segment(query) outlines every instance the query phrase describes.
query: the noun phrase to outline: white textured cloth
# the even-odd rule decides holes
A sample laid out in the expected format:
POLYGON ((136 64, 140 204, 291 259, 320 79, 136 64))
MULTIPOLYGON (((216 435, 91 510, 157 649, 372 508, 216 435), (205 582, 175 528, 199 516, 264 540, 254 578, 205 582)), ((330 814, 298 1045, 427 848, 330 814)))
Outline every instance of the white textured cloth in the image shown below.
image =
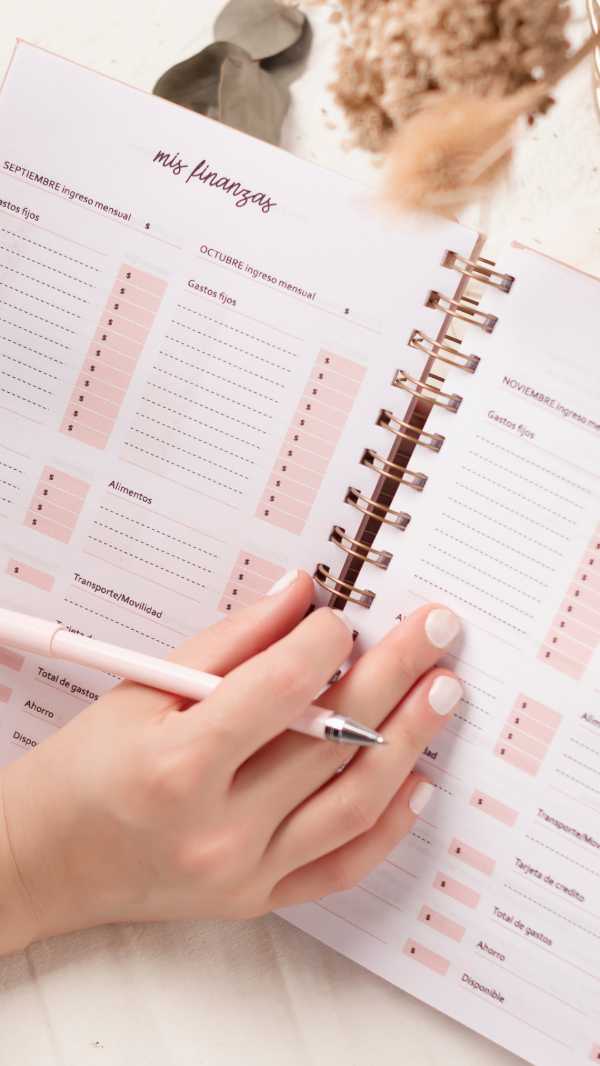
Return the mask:
MULTIPOLYGON (((516 1066, 521 1061, 352 963, 273 915, 247 923, 210 921, 160 925, 108 927, 47 941, 0 963, 0 1066, 85 1066, 89 1063, 125 1066, 368 1066, 516 1066)), ((589 68, 577 72, 560 91, 558 107, 524 139, 512 180, 489 204, 466 211, 463 220, 491 234, 492 253, 501 241, 513 238, 600 275, 600 125, 593 110, 589 68)), ((8 62, 17 36, 148 91, 162 72, 203 48, 212 38, 212 24, 223 0, 42 0, 1 0, 0 77, 8 62)), ((294 101, 284 129, 284 148, 372 184, 379 177, 365 153, 342 151, 343 122, 328 93, 337 28, 328 23, 328 10, 309 8, 316 38, 307 72, 292 88, 294 101)))

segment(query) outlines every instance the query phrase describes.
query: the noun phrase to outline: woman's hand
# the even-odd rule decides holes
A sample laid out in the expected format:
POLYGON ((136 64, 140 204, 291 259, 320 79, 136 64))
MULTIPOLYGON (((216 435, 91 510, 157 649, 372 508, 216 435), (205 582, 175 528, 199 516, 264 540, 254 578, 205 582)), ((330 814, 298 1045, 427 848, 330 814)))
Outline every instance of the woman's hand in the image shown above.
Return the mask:
POLYGON ((286 731, 348 656, 353 642, 343 616, 324 607, 304 618, 314 590, 310 576, 300 572, 287 588, 226 619, 182 645, 170 659, 226 677, 216 691, 198 705, 128 681, 117 686, 53 736, 0 772, 0 955, 15 951, 35 940, 103 923, 219 917, 244 918, 348 888, 364 877, 409 831, 434 789, 422 775, 410 773, 416 759, 444 725, 461 697, 461 686, 450 672, 433 666, 458 633, 458 620, 450 611, 434 606, 421 607, 367 654, 318 702, 384 731, 390 746, 356 751, 286 731), (354 751, 354 758, 342 774, 335 773, 354 751))

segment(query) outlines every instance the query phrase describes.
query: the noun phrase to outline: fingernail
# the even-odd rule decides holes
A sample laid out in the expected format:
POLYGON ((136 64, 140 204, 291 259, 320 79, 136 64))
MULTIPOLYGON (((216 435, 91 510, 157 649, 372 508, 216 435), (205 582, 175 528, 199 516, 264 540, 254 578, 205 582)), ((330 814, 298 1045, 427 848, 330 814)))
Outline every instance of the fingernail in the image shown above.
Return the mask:
POLYGON ((429 782, 421 781, 416 786, 409 800, 409 806, 413 813, 420 815, 430 801, 434 791, 434 785, 429 782))
POLYGON ((349 619, 342 610, 336 609, 332 613, 338 617, 344 624, 352 635, 353 631, 353 625, 349 619))
POLYGON ((460 629, 460 622, 457 616, 450 609, 437 609, 430 612, 427 617, 425 623, 425 631, 428 638, 433 645, 438 648, 443 648, 450 644, 456 637, 460 629))
POLYGON ((463 694, 462 684, 454 678, 444 675, 440 675, 434 681, 429 691, 429 701, 430 705, 435 712, 440 715, 447 715, 459 702, 463 694))
POLYGON ((299 570, 297 568, 287 573, 281 578, 270 588, 266 594, 268 596, 272 596, 284 590, 298 578, 299 574, 299 570))

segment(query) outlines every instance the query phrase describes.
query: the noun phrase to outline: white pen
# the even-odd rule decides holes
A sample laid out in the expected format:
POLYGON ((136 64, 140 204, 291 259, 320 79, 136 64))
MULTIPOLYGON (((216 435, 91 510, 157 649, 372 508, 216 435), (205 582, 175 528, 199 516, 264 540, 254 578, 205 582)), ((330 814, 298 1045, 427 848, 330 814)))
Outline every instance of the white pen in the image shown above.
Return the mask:
MULTIPOLYGON (((196 701, 200 700, 211 694, 223 679, 214 675, 70 632, 60 624, 0 608, 0 643, 49 658, 65 660, 114 674, 118 676, 196 701)), ((375 731, 333 711, 312 705, 288 727, 293 730, 316 738, 364 746, 380 745, 388 742, 375 731)))

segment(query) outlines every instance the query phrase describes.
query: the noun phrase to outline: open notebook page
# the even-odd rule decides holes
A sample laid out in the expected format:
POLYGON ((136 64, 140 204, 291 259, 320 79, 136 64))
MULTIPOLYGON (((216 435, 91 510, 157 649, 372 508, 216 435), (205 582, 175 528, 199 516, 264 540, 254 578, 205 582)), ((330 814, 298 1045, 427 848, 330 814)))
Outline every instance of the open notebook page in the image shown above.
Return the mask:
POLYGON ((452 606, 463 619, 463 634, 442 663, 455 670, 464 683, 465 698, 452 721, 417 763, 436 785, 434 798, 408 838, 356 890, 286 912, 285 916, 359 962, 539 1066, 600 1060, 600 371, 595 354, 600 323, 600 283, 528 250, 513 246, 497 266, 516 278, 510 294, 487 291, 480 306, 499 317, 491 336, 471 328, 461 348, 482 358, 475 375, 452 369, 444 389, 464 397, 457 415, 435 407, 426 427, 446 437, 439 455, 418 447, 410 463, 430 476, 422 496, 402 486, 393 505, 413 513, 405 534, 383 526, 375 544, 395 554, 386 574, 364 565, 358 583, 377 592, 373 608, 349 607, 362 647, 370 645, 407 613, 434 600, 452 606))
MULTIPOLYGON (((381 407, 408 403, 390 384, 399 351, 417 374, 423 358, 406 344, 414 327, 436 335, 444 321, 442 312, 424 307, 430 288, 452 293, 459 275, 440 266, 446 247, 469 255, 476 235, 450 223, 396 226, 379 216, 370 190, 165 101, 120 84, 25 44, 19 44, 0 96, 0 415, 0 598, 3 606, 60 621, 75 631, 161 656, 200 629, 258 597, 293 566, 313 570, 327 548, 335 552, 337 569, 345 556, 327 540, 349 484, 370 495, 378 475, 358 464, 381 407)), ((12 759, 59 727, 115 681, 105 675, 0 649, 0 760, 12 759)))

